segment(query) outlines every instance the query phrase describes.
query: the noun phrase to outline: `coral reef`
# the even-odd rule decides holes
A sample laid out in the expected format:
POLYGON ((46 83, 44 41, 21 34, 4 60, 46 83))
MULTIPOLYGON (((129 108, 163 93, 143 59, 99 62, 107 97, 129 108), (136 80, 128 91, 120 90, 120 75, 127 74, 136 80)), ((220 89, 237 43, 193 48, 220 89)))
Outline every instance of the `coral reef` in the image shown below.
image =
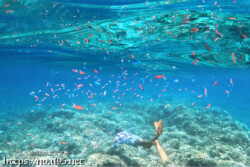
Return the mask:
MULTIPOLYGON (((74 110, 69 106, 64 106, 64 110, 57 109, 53 107, 49 110, 40 107, 39 111, 36 111, 16 120, 22 124, 15 123, 7 126, 8 122, 4 122, 0 129, 1 131, 0 136, 2 141, 0 144, 0 158, 6 157, 11 158, 35 158, 29 154, 17 154, 17 152, 33 152, 39 149, 43 151, 57 151, 62 152, 67 151, 68 155, 63 156, 64 158, 75 159, 84 159, 86 165, 99 166, 200 166, 245 166, 249 165, 249 132, 246 126, 232 119, 230 115, 225 111, 218 108, 211 108, 211 110, 207 110, 197 107, 188 108, 182 105, 172 105, 166 108, 161 102, 156 103, 125 103, 117 109, 112 109, 109 103, 105 103, 95 106, 87 111, 74 110), (122 129, 148 140, 154 138, 155 132, 153 122, 163 119, 164 129, 163 134, 159 137, 159 142, 168 155, 170 160, 163 164, 155 147, 148 149, 119 144, 118 148, 114 148, 114 131, 118 124, 122 129)), ((55 157, 59 156, 50 156, 50 158, 55 157)), ((84 108, 88 108, 87 104, 84 108)))

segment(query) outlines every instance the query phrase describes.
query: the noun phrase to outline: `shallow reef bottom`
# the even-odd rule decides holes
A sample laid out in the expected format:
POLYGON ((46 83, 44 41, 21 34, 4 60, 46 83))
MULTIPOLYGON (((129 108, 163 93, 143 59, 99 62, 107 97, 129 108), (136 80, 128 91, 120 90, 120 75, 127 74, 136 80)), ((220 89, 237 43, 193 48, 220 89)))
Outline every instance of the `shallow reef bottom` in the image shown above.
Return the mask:
MULTIPOLYGON (((188 107, 178 104, 167 107, 161 102, 152 103, 125 103, 122 105, 118 104, 104 103, 90 106, 89 104, 84 105, 84 110, 76 110, 70 106, 64 106, 63 110, 55 107, 43 106, 33 112, 28 113, 10 123, 9 120, 1 120, 0 129, 0 158, 29 159, 38 157, 44 159, 58 158, 77 159, 84 159, 85 166, 249 166, 250 162, 249 136, 249 132, 246 126, 236 121, 226 111, 219 108, 211 108, 207 110, 203 108, 195 107, 188 107), (114 148, 114 130, 119 125, 124 130, 141 137, 146 140, 153 139, 155 134, 154 121, 163 120, 164 130, 159 139, 159 143, 166 152, 169 158, 168 162, 162 163, 157 151, 154 146, 148 149, 120 144, 118 148, 114 148), (67 151, 69 155, 58 155, 54 154, 48 155, 42 153, 56 152, 54 151, 62 152, 67 151)), ((1 163, 3 167, 3 160, 1 163)))

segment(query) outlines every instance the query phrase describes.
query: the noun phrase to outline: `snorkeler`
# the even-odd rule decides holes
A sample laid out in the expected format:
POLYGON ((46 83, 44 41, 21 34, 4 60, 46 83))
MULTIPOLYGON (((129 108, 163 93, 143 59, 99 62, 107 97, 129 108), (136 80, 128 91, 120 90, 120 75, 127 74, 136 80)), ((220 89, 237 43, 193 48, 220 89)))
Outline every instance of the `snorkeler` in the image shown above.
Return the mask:
POLYGON ((115 131, 115 142, 114 146, 117 147, 119 143, 120 144, 126 144, 132 146, 143 146, 143 147, 148 149, 152 147, 151 146, 155 144, 161 158, 163 162, 167 161, 168 159, 167 155, 163 149, 161 147, 157 139, 159 138, 162 133, 163 129, 163 124, 161 119, 159 122, 154 122, 155 127, 156 131, 156 135, 155 135, 154 139, 150 140, 144 140, 138 136, 131 134, 127 133, 129 132, 124 131, 118 126, 115 131))

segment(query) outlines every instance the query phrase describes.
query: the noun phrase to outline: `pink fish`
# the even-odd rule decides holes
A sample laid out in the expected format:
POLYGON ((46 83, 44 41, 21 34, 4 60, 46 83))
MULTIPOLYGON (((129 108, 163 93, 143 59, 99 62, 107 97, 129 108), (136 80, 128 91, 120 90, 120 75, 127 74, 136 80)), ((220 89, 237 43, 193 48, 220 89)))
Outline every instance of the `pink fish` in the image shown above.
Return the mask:
POLYGON ((54 95, 54 91, 52 87, 51 90, 54 95))
POLYGON ((217 82, 216 80, 213 86, 216 86, 217 82))
POLYGON ((205 87, 204 92, 205 96, 207 96, 207 89, 205 87))
POLYGON ((140 83, 139 86, 144 92, 144 89, 140 83))
POLYGON ((231 85, 233 85, 233 82, 231 77, 230 80, 231 85))

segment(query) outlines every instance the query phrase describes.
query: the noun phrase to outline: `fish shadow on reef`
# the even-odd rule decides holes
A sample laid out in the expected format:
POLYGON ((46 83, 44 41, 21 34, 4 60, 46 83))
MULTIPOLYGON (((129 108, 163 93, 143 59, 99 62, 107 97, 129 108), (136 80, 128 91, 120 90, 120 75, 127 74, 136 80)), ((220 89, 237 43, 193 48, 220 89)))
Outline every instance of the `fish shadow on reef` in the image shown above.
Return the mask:
POLYGON ((51 114, 51 118, 60 117, 70 119, 74 118, 74 116, 75 114, 71 112, 65 111, 56 111, 58 112, 54 112, 51 114))
POLYGON ((38 112, 29 113, 31 114, 27 115, 26 120, 29 122, 34 122, 39 121, 43 119, 47 116, 47 112, 43 111, 36 111, 38 112))

